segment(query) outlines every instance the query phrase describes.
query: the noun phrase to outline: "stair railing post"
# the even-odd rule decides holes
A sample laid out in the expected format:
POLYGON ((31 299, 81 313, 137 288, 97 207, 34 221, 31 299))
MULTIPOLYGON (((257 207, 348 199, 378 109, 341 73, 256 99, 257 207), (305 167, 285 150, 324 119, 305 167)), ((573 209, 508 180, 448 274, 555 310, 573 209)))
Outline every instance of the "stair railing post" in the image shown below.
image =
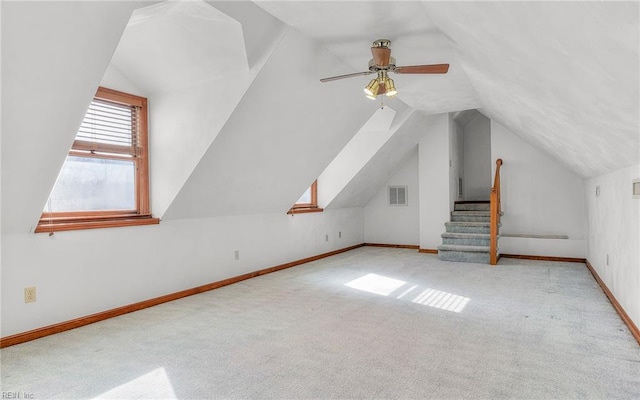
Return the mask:
POLYGON ((490 199, 490 265, 496 265, 498 260, 497 251, 497 245, 498 229, 500 221, 501 208, 500 183, 500 170, 502 163, 502 159, 498 159, 496 162, 496 168, 494 184, 491 190, 490 199))
POLYGON ((498 225, 496 213, 497 209, 497 195, 495 189, 492 189, 490 197, 490 265, 497 265, 497 229, 498 225))

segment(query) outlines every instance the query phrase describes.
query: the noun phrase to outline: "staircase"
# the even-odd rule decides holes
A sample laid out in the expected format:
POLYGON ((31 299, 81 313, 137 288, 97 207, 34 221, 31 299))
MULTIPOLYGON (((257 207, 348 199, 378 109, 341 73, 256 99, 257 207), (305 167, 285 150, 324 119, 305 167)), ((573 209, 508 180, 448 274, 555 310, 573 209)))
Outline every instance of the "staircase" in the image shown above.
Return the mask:
POLYGON ((461 262, 483 263, 490 264, 490 201, 455 202, 454 211, 451 212, 451 222, 445 222, 446 232, 441 235, 443 241, 442 245, 438 246, 438 253, 441 260, 461 262))

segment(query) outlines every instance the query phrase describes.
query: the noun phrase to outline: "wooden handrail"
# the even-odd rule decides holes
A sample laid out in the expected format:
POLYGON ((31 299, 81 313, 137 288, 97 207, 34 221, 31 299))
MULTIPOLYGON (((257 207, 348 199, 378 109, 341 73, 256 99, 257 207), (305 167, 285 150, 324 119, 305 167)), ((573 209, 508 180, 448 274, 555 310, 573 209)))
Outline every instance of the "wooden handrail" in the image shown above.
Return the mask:
POLYGON ((496 265, 498 260, 497 245, 498 228, 500 223, 501 205, 500 173, 500 170, 503 162, 502 159, 496 159, 496 169, 495 173, 494 184, 491 190, 490 199, 490 265, 496 265))

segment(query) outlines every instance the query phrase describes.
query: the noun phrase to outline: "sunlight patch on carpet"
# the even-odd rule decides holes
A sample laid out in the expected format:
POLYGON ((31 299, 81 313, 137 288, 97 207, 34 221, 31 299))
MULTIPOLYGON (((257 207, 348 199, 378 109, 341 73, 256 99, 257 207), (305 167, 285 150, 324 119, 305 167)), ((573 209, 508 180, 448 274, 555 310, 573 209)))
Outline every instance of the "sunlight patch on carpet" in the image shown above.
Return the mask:
POLYGON ((404 281, 372 273, 371 273, 346 283, 345 285, 352 288, 376 294, 387 296, 405 284, 406 282, 404 281))
MULTIPOLYGON (((402 299, 411 293, 418 289, 418 285, 412 285, 406 289, 402 287, 411 285, 405 281, 372 273, 370 273, 359 278, 353 280, 345 284, 345 286, 367 292, 385 296, 389 296, 393 294, 398 299, 402 299)), ((459 313, 465 308, 470 298, 439 290, 430 288, 425 288, 410 302, 448 311, 459 313)))
POLYGON ((163 366, 148 373, 133 379, 106 392, 94 398, 95 399, 141 399, 145 398, 162 399, 177 399, 173 387, 163 366))
POLYGON ((399 295, 398 294, 397 299, 401 299, 402 298, 414 290, 419 286, 417 285, 413 285, 413 286, 403 292, 399 295))
POLYGON ((458 313, 463 310, 470 299, 466 297, 434 289, 427 288, 415 298, 411 302, 458 313))

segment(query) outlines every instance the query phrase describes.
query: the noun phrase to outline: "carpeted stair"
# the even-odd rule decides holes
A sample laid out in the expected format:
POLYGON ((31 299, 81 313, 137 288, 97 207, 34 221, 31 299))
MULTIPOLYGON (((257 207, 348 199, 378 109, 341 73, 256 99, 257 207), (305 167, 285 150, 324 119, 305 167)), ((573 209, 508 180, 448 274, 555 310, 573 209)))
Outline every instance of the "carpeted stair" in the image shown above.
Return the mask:
POLYGON ((439 259, 448 261, 482 263, 489 263, 490 231, 490 203, 487 201, 478 201, 470 202, 456 202, 453 213, 451 211, 451 221, 445 223, 446 231, 442 236, 443 244, 438 247, 439 259))

